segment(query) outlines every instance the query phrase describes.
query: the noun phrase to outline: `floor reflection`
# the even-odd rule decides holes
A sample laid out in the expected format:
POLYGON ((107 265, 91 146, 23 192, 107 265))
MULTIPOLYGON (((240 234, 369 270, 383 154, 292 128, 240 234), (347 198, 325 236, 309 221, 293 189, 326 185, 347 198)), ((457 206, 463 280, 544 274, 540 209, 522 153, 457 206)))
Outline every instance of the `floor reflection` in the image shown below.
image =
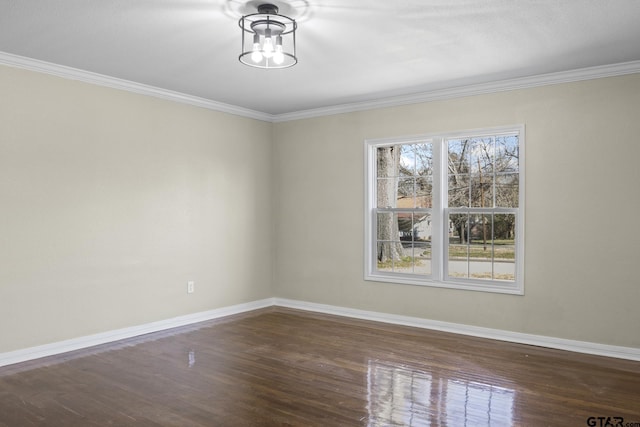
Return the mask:
POLYGON ((405 366, 371 359, 368 364, 368 397, 369 427, 387 426, 510 426, 513 422, 513 411, 515 390, 463 379, 436 377, 430 373, 405 366))

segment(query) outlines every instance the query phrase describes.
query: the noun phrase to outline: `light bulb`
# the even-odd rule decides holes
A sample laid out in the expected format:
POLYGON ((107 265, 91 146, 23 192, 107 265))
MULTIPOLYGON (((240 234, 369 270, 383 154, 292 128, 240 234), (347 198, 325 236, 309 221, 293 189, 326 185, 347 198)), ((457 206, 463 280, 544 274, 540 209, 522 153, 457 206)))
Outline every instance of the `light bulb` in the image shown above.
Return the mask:
POLYGON ((276 41, 275 52, 273 58, 274 63, 279 65, 283 63, 284 62, 284 58, 282 42, 282 37, 283 36, 279 35, 276 37, 276 41))
POLYGON ((261 62, 263 57, 262 53, 258 50, 254 50, 251 55, 251 58, 253 62, 257 63, 261 62))
POLYGON ((258 34, 254 34, 253 39, 253 51, 251 57, 252 60, 256 63, 258 63, 262 61, 262 57, 263 57, 262 53, 260 51, 260 37, 258 34))
POLYGON ((274 50, 273 43, 271 35, 271 29, 267 28, 265 31, 265 35, 263 47, 263 53, 266 58, 271 58, 273 55, 274 50))
POLYGON ((279 65, 283 63, 284 62, 284 58, 283 49, 281 45, 276 45, 275 53, 274 53, 273 57, 273 61, 274 63, 279 65))

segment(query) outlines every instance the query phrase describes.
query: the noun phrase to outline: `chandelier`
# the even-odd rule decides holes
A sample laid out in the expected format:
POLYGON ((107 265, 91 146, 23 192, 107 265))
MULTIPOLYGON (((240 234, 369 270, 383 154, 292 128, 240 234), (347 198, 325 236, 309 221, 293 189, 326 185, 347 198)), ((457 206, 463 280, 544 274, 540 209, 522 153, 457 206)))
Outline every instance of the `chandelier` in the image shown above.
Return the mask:
POLYGON ((296 21, 286 16, 278 14, 278 7, 269 3, 259 5, 256 13, 243 16, 238 22, 242 30, 242 52, 239 56, 239 61, 246 65, 259 68, 270 69, 291 67, 297 63, 295 34, 297 27, 296 21))

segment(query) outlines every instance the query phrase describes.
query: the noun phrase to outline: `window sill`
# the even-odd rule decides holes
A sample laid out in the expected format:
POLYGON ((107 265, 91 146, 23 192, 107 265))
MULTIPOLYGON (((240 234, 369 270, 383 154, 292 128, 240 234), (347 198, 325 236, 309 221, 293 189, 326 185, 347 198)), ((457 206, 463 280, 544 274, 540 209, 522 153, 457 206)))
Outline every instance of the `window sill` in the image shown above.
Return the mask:
POLYGON ((472 280, 445 281, 430 279, 424 279, 418 280, 410 275, 394 274, 376 274, 365 274, 364 281, 371 281, 420 286, 443 288, 464 290, 481 292, 498 293, 517 295, 524 295, 524 290, 522 284, 515 282, 508 282, 502 283, 497 281, 487 282, 472 281, 472 280))

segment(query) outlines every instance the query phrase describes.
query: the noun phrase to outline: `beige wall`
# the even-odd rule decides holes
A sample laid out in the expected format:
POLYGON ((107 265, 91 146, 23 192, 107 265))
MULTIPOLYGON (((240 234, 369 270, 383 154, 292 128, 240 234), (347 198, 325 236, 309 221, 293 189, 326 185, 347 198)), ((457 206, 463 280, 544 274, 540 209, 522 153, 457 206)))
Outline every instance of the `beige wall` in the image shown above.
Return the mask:
POLYGON ((275 246, 276 250, 274 292, 279 297, 520 332, 621 346, 640 347, 640 279, 639 262, 640 160, 640 74, 522 90, 274 124, 274 156, 275 246), (469 129, 523 123, 526 127, 526 203, 525 296, 519 296, 363 281, 363 139, 469 129))
POLYGON ((271 124, 129 93, 7 67, 0 67, 0 353, 270 297, 272 272, 271 247, 271 124), (187 296, 186 281, 195 279, 196 293, 187 296))
POLYGON ((640 347, 640 288, 637 267, 639 194, 640 74, 273 124, 21 70, 0 66, 0 353, 274 296, 417 317, 606 344, 640 347), (477 128, 510 124, 526 124, 527 178, 525 296, 516 296, 363 281, 363 139, 477 128), (196 294, 186 294, 186 281, 196 280, 196 294))

